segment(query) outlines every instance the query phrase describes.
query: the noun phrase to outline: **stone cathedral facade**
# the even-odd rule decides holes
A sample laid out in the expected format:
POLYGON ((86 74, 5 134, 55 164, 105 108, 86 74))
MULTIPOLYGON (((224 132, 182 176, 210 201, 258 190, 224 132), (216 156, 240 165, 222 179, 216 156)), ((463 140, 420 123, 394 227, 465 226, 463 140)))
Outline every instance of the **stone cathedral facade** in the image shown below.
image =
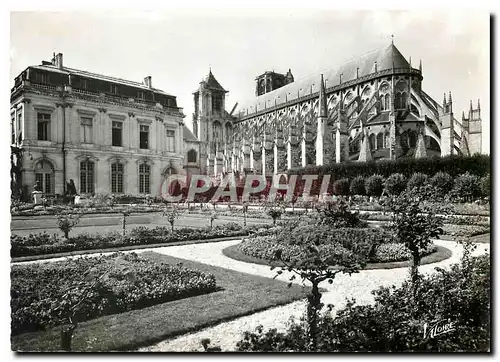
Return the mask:
POLYGON ((481 117, 479 100, 476 106, 471 103, 467 118, 463 111, 461 119, 456 119, 451 92, 445 94, 442 102, 436 101, 424 91, 422 85, 423 77, 422 62, 416 69, 399 51, 392 42, 388 47, 381 48, 324 73, 295 81, 290 69, 286 74, 267 72, 256 78, 256 98, 249 103, 234 107, 229 113, 225 109, 225 96, 227 92, 215 78, 211 71, 194 94, 195 110, 193 117, 193 132, 200 142, 200 164, 201 172, 216 176, 232 173, 240 175, 250 173, 268 175, 284 172, 291 168, 325 164, 336 162, 374 161, 407 157, 420 158, 462 154, 466 155, 481 152, 481 117))

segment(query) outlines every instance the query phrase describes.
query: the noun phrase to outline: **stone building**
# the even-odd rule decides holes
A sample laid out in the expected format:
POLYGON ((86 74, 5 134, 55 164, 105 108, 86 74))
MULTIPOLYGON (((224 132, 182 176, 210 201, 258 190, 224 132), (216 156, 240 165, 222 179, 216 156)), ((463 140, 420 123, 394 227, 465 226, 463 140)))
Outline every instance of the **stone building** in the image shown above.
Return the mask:
POLYGON ((290 168, 350 161, 374 161, 386 159, 433 157, 481 152, 481 118, 479 100, 476 108, 471 105, 467 119, 463 113, 461 120, 456 118, 451 92, 445 94, 442 104, 436 101, 424 91, 422 62, 416 69, 399 51, 392 42, 390 45, 376 50, 322 74, 315 75, 295 81, 290 71, 285 75, 272 72, 267 72, 256 78, 256 98, 247 104, 238 105, 238 112, 225 112, 223 107, 216 112, 203 106, 214 93, 219 100, 217 104, 224 104, 225 91, 210 73, 202 97, 195 93, 195 133, 204 149, 208 174, 255 172, 265 174, 283 172, 290 168))
POLYGON ((106 194, 159 195, 164 176, 173 173, 183 172, 183 168, 199 169, 199 142, 184 125, 182 108, 177 107, 176 97, 153 87, 151 76, 146 77, 142 83, 106 76, 66 67, 63 63, 63 56, 60 52, 49 62, 43 61, 41 65, 29 66, 16 77, 11 93, 11 146, 18 156, 15 165, 18 172, 13 189, 22 190, 25 198, 32 192, 36 182, 46 195, 63 195, 69 182, 73 179, 77 193, 83 195, 106 194))

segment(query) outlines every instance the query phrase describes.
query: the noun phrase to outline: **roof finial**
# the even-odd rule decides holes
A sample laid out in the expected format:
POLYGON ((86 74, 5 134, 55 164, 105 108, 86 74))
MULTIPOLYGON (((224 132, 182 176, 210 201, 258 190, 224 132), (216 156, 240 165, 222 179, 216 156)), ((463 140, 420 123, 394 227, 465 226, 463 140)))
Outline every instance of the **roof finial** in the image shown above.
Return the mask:
POLYGON ((462 113, 462 120, 465 120, 465 114, 463 110, 462 113))
POLYGON ((449 101, 448 99, 449 103, 452 103, 452 95, 450 90, 449 92, 449 101))
POLYGON ((470 100, 470 108, 471 112, 473 108, 472 104, 472 100, 470 100))
POLYGON ((444 93, 443 100, 443 108, 446 104, 446 93, 444 93))
POLYGON ((391 34, 391 44, 394 45, 394 36, 395 35, 391 34))
POLYGON ((422 61, 420 58, 419 67, 420 72, 422 72, 422 61))
POLYGON ((478 99, 477 108, 479 111, 480 109, 480 99, 478 99))

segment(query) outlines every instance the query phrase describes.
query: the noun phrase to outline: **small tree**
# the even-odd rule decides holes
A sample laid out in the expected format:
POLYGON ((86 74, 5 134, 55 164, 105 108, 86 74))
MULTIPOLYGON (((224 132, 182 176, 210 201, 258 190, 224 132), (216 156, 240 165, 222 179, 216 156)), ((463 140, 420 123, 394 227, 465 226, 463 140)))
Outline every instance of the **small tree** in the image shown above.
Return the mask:
POLYGON ((350 275, 359 271, 359 269, 364 267, 369 254, 368 249, 361 253, 356 245, 350 245, 346 243, 330 246, 338 248, 339 252, 326 254, 320 252, 319 246, 328 239, 328 234, 332 229, 326 225, 316 224, 312 224, 305 222, 301 228, 294 229, 291 233, 284 235, 291 243, 301 243, 303 250, 299 257, 284 260, 283 255, 283 249, 278 249, 275 253, 275 260, 282 264, 275 277, 282 274, 287 271, 292 273, 288 283, 289 288, 298 276, 303 282, 307 281, 311 283, 311 292, 308 296, 307 312, 306 312, 308 351, 317 351, 318 322, 320 317, 320 312, 323 306, 321 299, 322 295, 319 289, 319 284, 324 281, 328 281, 331 285, 338 273, 346 273, 350 275))
POLYGON ((248 226, 247 225, 247 216, 248 206, 249 208, 248 202, 244 202, 242 206, 242 208, 244 219, 244 227, 248 226))
POLYGON ((284 211, 284 205, 279 202, 270 202, 272 203, 268 203, 265 207, 267 209, 266 213, 271 217, 273 221, 273 225, 276 225, 276 221, 280 218, 284 211))
POLYGON ((481 179, 480 183, 481 193, 483 197, 490 197, 491 193, 491 177, 489 173, 484 176, 481 179))
POLYGON ((210 229, 214 228, 213 227, 213 224, 214 220, 218 219, 218 214, 216 212, 212 212, 210 218, 210 229))
POLYGON ((432 241, 431 238, 438 238, 443 232, 442 226, 444 221, 435 215, 435 210, 431 208, 422 207, 420 202, 408 192, 406 191, 397 196, 387 200, 386 204, 392 213, 393 217, 392 223, 396 231, 396 235, 400 242, 405 244, 411 254, 410 274, 412 283, 416 292, 419 277, 418 270, 421 259, 422 253, 429 245, 432 241))
POLYGON ((384 186, 389 195, 398 195, 405 190, 406 186, 406 180, 405 176, 400 173, 392 173, 385 181, 384 186))
POLYGON ((177 207, 175 205, 173 208, 169 209, 165 209, 165 210, 162 215, 168 219, 166 220, 170 223, 171 227, 171 230, 173 233, 174 229, 175 221, 178 219, 179 215, 179 211, 177 207))
POLYGON ((417 192, 422 188, 428 185, 429 183, 429 178, 426 174, 419 172, 417 172, 412 175, 408 181, 407 186, 407 190, 410 191, 417 192))
POLYGON ((122 223, 123 235, 125 235, 126 229, 126 219, 130 214, 130 208, 129 210, 128 208, 123 211, 122 212, 122 223))
POLYGON ((460 200, 472 201, 473 198, 479 196, 481 192, 480 189, 480 178, 477 176, 467 172, 464 174, 460 175, 455 179, 453 188, 452 192, 453 196, 460 200))
POLYGON ((353 195, 365 195, 366 191, 365 190, 365 179, 361 176, 357 176, 351 181, 350 188, 350 193, 353 195))
POLYGON ((379 196, 382 194, 384 186, 384 178, 380 175, 372 175, 366 179, 365 184, 366 193, 370 196, 379 196))
POLYGON ((79 223, 81 216, 81 214, 57 214, 57 221, 59 229, 63 232, 66 239, 70 238, 69 237, 69 232, 79 223))

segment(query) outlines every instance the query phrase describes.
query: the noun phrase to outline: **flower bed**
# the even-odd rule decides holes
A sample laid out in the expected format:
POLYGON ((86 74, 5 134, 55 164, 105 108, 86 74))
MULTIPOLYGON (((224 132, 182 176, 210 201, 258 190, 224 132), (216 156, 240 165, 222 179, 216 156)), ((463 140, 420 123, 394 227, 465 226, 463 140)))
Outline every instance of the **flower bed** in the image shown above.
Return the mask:
MULTIPOLYGON (((371 228, 343 228, 332 231, 322 242, 318 247, 322 255, 337 255, 343 253, 349 253, 348 248, 345 248, 341 245, 348 244, 359 244, 360 251, 367 250, 369 255, 368 262, 373 263, 402 261, 409 260, 410 254, 405 245, 397 242, 394 237, 393 233, 385 229, 371 228)), ((301 242, 297 243, 289 243, 280 241, 280 237, 275 234, 273 235, 255 235, 246 239, 237 246, 242 253, 252 257, 267 260, 273 260, 277 250, 282 250, 281 258, 285 261, 289 261, 293 259, 299 259, 302 257, 304 246, 301 242)), ((432 243, 423 251, 422 256, 427 255, 436 251, 437 247, 432 243)))
POLYGON ((74 317, 79 321, 89 320, 104 315, 113 314, 206 293, 216 290, 215 276, 186 268, 181 265, 171 265, 140 257, 136 253, 124 254, 116 253, 111 255, 96 257, 85 257, 58 262, 23 265, 14 265, 11 270, 11 292, 12 334, 16 334, 43 329, 48 326, 62 324, 70 314, 70 309, 81 301, 74 317), (102 281, 94 286, 96 280, 102 281))
POLYGON ((232 237, 245 236, 257 229, 265 228, 265 226, 253 226, 243 227, 235 223, 227 223, 227 224, 216 226, 211 229, 209 227, 201 228, 184 228, 175 230, 172 232, 170 228, 158 226, 154 228, 139 227, 132 229, 128 234, 123 235, 118 232, 113 232, 103 235, 82 233, 75 237, 71 237, 67 240, 56 235, 50 235, 46 233, 32 234, 25 236, 11 235, 11 257, 16 257, 49 254, 82 250, 103 249, 136 245, 144 245, 168 243, 180 241, 193 240, 205 240, 226 237, 232 237))

